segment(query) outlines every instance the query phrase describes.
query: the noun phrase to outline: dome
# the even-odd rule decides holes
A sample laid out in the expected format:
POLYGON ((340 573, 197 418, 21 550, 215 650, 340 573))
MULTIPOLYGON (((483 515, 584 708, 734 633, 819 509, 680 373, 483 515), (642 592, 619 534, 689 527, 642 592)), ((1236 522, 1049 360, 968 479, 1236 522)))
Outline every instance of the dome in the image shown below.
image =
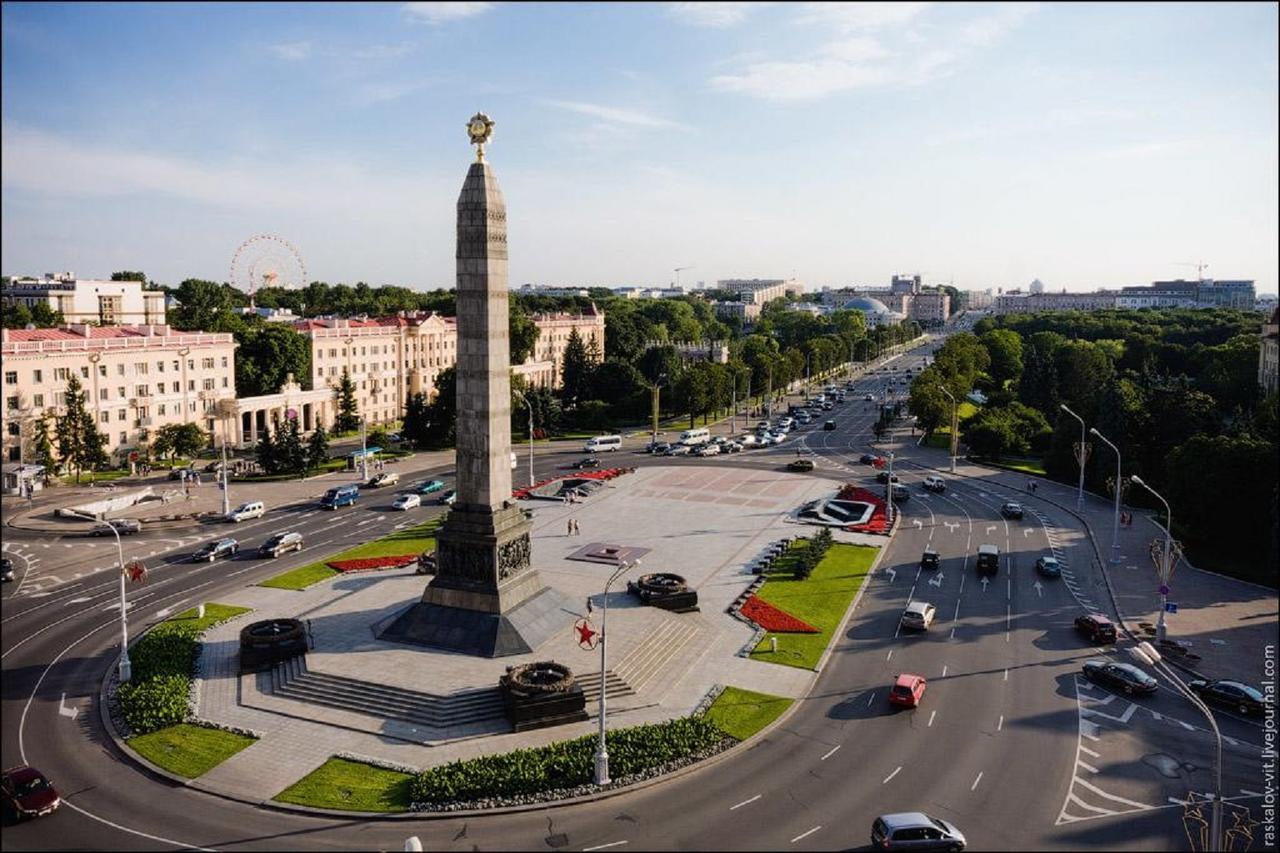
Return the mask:
POLYGON ((871 313, 884 314, 892 313, 888 307, 882 302, 876 299, 867 297, 856 297, 846 302, 843 307, 846 310, 858 310, 871 313))

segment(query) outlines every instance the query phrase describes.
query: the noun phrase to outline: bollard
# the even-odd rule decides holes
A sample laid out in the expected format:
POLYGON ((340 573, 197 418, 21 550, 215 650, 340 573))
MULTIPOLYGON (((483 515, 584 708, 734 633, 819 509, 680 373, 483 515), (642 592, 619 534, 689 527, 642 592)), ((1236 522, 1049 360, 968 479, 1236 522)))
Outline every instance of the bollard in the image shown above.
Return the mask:
POLYGON ((777 638, 777 636, 770 637, 771 652, 776 654, 777 650, 777 638))
POLYGON ((204 619, 206 610, 205 604, 202 603, 197 606, 196 611, 198 619, 204 619))
POLYGON ((403 848, 406 851, 422 851, 423 847, 420 839, 416 836, 412 836, 405 840, 403 848))

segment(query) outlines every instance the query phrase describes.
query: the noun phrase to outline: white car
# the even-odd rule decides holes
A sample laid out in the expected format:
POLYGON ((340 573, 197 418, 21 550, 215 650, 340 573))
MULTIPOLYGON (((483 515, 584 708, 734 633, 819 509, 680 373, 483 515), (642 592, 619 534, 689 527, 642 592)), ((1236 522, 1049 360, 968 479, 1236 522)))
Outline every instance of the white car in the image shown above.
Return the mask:
POLYGON ((717 455, 721 454, 721 445, 712 443, 701 446, 696 452, 696 455, 700 457, 705 457, 717 455))
POLYGON ((397 497, 392 505, 393 509, 404 511, 421 506, 421 499, 419 495, 415 494, 405 494, 397 497))
POLYGON ((737 442, 744 447, 757 446, 760 442, 756 435, 752 434, 746 434, 737 439, 737 442))

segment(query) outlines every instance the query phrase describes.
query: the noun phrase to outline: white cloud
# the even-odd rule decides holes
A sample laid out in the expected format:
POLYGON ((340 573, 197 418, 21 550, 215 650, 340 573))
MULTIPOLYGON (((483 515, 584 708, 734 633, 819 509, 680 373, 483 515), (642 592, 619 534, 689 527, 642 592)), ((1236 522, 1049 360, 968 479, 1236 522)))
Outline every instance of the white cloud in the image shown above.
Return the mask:
POLYGON ((913 21, 934 4, 925 2, 832 2, 804 3, 800 22, 815 24, 825 27, 835 27, 844 32, 865 31, 900 27, 913 21))
POLYGON ((667 4, 668 11, 672 16, 689 25, 716 28, 725 28, 734 26, 742 22, 751 10, 767 4, 761 3, 733 2, 673 2, 667 4))
POLYGON ((404 14, 413 19, 433 25, 475 16, 490 10, 495 4, 491 2, 409 2, 403 4, 401 8, 404 14))
POLYGON ((880 84, 886 81, 886 71, 841 60, 832 59, 801 62, 768 62, 753 64, 740 74, 715 76, 710 82, 713 87, 722 91, 738 92, 773 100, 806 100, 820 98, 839 92, 880 84))
POLYGON ((298 42, 270 44, 269 49, 281 59, 292 61, 297 61, 305 59, 311 55, 312 49, 310 42, 304 41, 298 42))
POLYGON ((586 103, 547 99, 544 103, 562 109, 600 119, 610 123, 644 127, 676 127, 678 123, 659 117, 637 111, 586 103))

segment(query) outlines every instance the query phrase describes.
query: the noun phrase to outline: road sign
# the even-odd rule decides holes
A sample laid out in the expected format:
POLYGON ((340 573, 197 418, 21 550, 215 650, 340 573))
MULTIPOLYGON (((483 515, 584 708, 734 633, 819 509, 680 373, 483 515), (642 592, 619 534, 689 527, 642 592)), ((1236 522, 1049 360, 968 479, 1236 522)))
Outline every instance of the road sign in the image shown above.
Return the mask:
POLYGON ((1164 595, 1168 595, 1171 589, 1166 585, 1162 584, 1158 590, 1159 594, 1164 595))
POLYGON ((1176 614, 1178 610, 1178 605, 1173 602, 1165 602, 1165 612, 1172 614, 1176 614))

